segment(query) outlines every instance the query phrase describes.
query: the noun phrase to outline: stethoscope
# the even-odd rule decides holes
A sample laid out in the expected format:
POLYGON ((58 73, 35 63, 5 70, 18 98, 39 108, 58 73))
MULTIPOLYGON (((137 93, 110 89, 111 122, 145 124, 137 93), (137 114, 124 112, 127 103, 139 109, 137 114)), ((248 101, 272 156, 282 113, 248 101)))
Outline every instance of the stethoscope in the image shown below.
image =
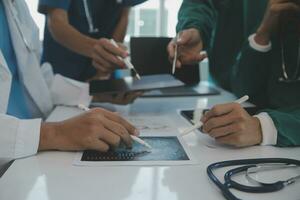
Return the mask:
POLYGON ((298 44, 298 48, 297 63, 297 67, 294 73, 293 77, 290 77, 287 72, 286 67, 284 52, 284 45, 282 40, 281 42, 281 56, 282 64, 281 62, 282 70, 282 77, 279 78, 279 82, 284 82, 288 83, 300 81, 299 68, 300 70, 300 40, 299 38, 298 44))
POLYGON ((224 161, 211 164, 207 168, 207 173, 211 181, 213 181, 216 185, 221 191, 224 197, 228 200, 241 200, 234 195, 229 189, 235 189, 239 191, 250 193, 266 193, 275 192, 281 190, 287 186, 295 183, 300 181, 300 174, 296 176, 289 178, 285 180, 281 180, 271 183, 266 183, 256 180, 252 175, 260 172, 267 171, 282 169, 293 168, 300 168, 300 160, 287 159, 283 158, 264 158, 262 159, 252 159, 236 160, 224 161), (224 184, 214 175, 213 171, 217 169, 231 166, 240 166, 226 172, 224 176, 224 184), (232 178, 242 173, 246 176, 247 180, 255 186, 243 185, 233 180, 232 178))
POLYGON ((89 28, 89 33, 93 34, 94 33, 98 33, 99 31, 99 29, 97 28, 95 28, 92 16, 90 10, 90 8, 87 1, 89 0, 83 0, 84 9, 85 13, 89 28))
MULTIPOLYGON (((99 29, 94 26, 93 18, 92 17, 90 7, 88 3, 88 0, 83 0, 83 3, 85 15, 88 23, 89 29, 89 33, 94 34, 99 32, 99 29)), ((123 0, 116 0, 117 4, 122 4, 123 2, 123 0)))
MULTIPOLYGON (((285 48, 283 38, 284 33, 288 31, 285 27, 282 26, 288 22, 282 21, 280 23, 281 25, 279 30, 280 36, 279 34, 280 44, 280 55, 282 63, 281 62, 281 67, 282 73, 281 78, 280 76, 278 80, 279 82, 288 83, 292 83, 300 81, 300 73, 299 75, 300 67, 300 39, 298 36, 298 49, 297 60, 296 65, 297 65, 295 70, 293 73, 293 75, 289 75, 287 71, 287 67, 285 53, 285 48)), ((296 20, 300 20, 300 17, 299 19, 296 20)), ((300 32, 300 29, 299 30, 300 32)))

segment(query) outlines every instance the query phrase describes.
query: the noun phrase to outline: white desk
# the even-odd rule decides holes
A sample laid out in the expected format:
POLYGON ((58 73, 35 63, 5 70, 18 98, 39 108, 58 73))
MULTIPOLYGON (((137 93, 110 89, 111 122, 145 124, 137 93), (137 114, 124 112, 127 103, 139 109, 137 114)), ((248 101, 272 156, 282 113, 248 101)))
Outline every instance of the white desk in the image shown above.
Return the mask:
MULTIPOLYGON (((206 168, 209 164, 222 160, 265 157, 282 157, 300 159, 300 148, 253 147, 242 149, 233 149, 222 147, 212 149, 203 144, 204 136, 200 134, 192 134, 184 139, 193 153, 201 161, 198 166, 148 167, 75 167, 71 165, 76 153, 69 152, 44 152, 32 157, 15 161, 14 163, 0 180, 0 200, 65 200, 69 199, 76 200, 188 200, 200 199, 211 200, 224 199, 218 191, 214 185, 208 180, 206 173, 206 168)), ((221 96, 201 97, 203 98, 192 97, 151 99, 142 98, 138 100, 131 106, 117 106, 116 109, 120 112, 129 115, 145 115, 149 116, 162 115, 168 116, 178 124, 178 127, 186 127, 188 123, 177 114, 176 109, 185 109, 194 108, 198 101, 202 104, 206 104, 210 106, 217 103, 227 102, 233 100, 233 96, 223 91, 221 96)), ((241 194, 244 199, 291 199, 300 200, 300 184, 298 183, 285 189, 281 192, 267 195, 249 195, 241 194)), ((62 119, 80 112, 73 108, 57 108, 51 117, 52 121, 62 119)))

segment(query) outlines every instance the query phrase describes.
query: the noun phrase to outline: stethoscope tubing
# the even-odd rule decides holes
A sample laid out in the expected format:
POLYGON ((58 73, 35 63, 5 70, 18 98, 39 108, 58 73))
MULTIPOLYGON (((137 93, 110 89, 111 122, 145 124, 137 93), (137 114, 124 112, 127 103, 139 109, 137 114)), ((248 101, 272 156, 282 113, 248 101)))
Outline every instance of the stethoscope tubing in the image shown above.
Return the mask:
POLYGON ((268 164, 270 163, 287 164, 300 166, 300 160, 289 159, 285 158, 261 158, 259 159, 247 159, 235 160, 223 161, 215 163, 212 164, 207 167, 207 172, 208 176, 212 182, 214 182, 216 186, 220 189, 224 197, 228 200, 241 200, 233 195, 230 191, 230 188, 232 188, 232 182, 230 186, 225 180, 225 183, 220 182, 218 178, 214 175, 213 171, 220 168, 233 166, 242 165, 251 165, 253 166, 259 164, 268 164))
POLYGON ((229 188, 233 188, 238 190, 241 191, 249 193, 268 193, 278 191, 284 188, 285 186, 285 182, 283 181, 279 181, 275 183, 269 184, 261 184, 261 186, 248 186, 240 184, 233 180, 232 179, 233 176, 243 172, 246 172, 249 168, 256 167, 256 165, 246 165, 248 166, 244 166, 229 170, 230 171, 227 171, 224 177, 226 186, 229 188))

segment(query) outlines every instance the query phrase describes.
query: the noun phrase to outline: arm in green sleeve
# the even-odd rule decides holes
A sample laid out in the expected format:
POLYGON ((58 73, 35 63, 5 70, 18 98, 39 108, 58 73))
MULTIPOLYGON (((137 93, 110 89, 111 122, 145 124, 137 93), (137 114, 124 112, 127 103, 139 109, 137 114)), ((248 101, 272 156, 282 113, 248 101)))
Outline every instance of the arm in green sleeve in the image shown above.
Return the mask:
POLYGON ((269 64, 271 56, 270 52, 265 53, 261 52, 255 50, 249 46, 249 42, 247 41, 237 58, 235 65, 231 68, 231 88, 234 94, 239 97, 245 95, 249 95, 253 103, 259 106, 263 106, 266 102, 265 95, 264 91, 267 86, 269 68, 269 64))
POLYGON ((178 16, 177 32, 187 29, 192 28, 196 28, 200 32, 204 45, 204 49, 208 48, 212 34, 214 28, 216 23, 217 17, 217 13, 214 4, 212 0, 184 0, 180 9, 178 16))
POLYGON ((300 146, 300 105, 298 106, 297 106, 275 110, 263 110, 269 114, 273 121, 278 133, 277 140, 277 146, 283 147, 292 146, 300 146))

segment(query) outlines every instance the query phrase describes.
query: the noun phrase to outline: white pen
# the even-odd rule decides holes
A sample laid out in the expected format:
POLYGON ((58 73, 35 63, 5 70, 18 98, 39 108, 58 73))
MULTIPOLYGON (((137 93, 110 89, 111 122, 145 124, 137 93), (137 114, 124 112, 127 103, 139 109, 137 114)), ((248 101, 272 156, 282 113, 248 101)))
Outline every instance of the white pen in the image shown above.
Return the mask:
MULTIPOLYGON (((122 57, 118 56, 118 59, 122 60, 128 68, 129 69, 133 70, 137 79, 140 80, 141 80, 141 78, 137 71, 131 62, 130 63, 129 57, 124 58, 124 60, 122 57)), ((117 43, 112 39, 109 41, 111 41, 111 45, 112 43, 115 47, 119 47, 117 43)))
POLYGON ((178 55, 178 43, 177 45, 178 34, 175 39, 176 39, 175 43, 176 41, 175 48, 175 53, 173 61, 172 72, 172 74, 175 74, 176 66, 177 59, 178 55))
MULTIPOLYGON (((200 128, 203 124, 200 120, 198 123, 187 129, 180 134, 180 136, 183 136, 187 135, 193 131, 200 128)), ((241 98, 234 101, 236 103, 241 104, 245 102, 250 98, 248 97, 250 96, 246 95, 242 97, 241 98)))
MULTIPOLYGON (((130 135, 132 139, 133 140, 138 143, 150 149, 152 149, 152 146, 138 137, 133 135, 130 135)), ((84 105, 83 104, 79 104, 78 107, 79 108, 82 110, 87 111, 91 110, 90 109, 84 105)))
POLYGON ((132 139, 142 145, 146 146, 147 148, 152 149, 152 146, 140 138, 136 136, 132 135, 130 135, 132 139))

